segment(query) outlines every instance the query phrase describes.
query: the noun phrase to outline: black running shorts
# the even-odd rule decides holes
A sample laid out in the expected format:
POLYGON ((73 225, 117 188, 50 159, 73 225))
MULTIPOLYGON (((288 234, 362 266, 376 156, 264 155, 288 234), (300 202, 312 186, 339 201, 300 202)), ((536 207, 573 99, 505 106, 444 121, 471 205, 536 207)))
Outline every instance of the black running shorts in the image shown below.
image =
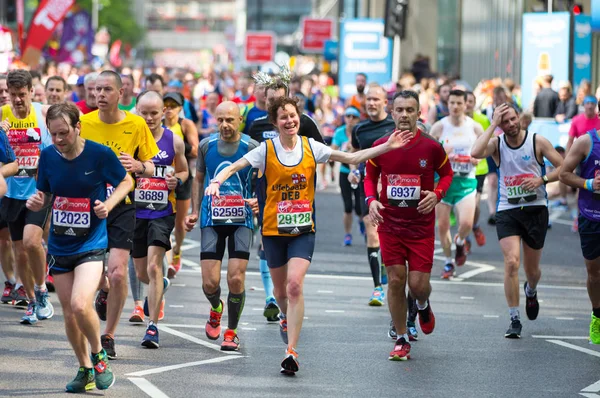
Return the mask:
POLYGON ((588 219, 580 215, 578 219, 578 230, 580 237, 581 246, 583 257, 587 260, 594 260, 600 257, 600 222, 596 222, 588 219))
POLYGON ((133 238, 136 220, 135 213, 135 208, 133 204, 129 204, 119 203, 109 214, 107 220, 108 249, 116 248, 120 249, 131 250, 133 245, 133 238))
POLYGON ((521 207, 497 212, 495 217, 497 234, 499 240, 512 236, 520 236, 525 243, 534 250, 539 250, 543 248, 548 227, 549 215, 548 210, 546 206, 524 206, 521 207))
POLYGON ((0 210, 0 217, 8 223, 9 230, 12 241, 22 241, 25 226, 31 224, 38 226, 43 230, 45 227, 50 211, 49 207, 38 212, 34 212, 26 208, 26 200, 19 200, 6 197, 2 199, 0 210))
POLYGON ((164 248, 167 251, 171 250, 170 236, 174 228, 175 222, 175 214, 155 219, 145 219, 137 218, 134 234, 132 254, 132 258, 142 258, 147 256, 149 246, 155 246, 164 248))
POLYGON ((201 229, 201 260, 213 260, 222 261, 225 251, 226 243, 227 245, 229 258, 233 258, 245 260, 249 260, 252 235, 252 230, 244 226, 229 226, 225 225, 221 226, 206 227, 201 229))
POLYGON ((61 256, 57 256, 49 254, 47 256, 47 260, 50 274, 53 275, 65 274, 74 271, 76 267, 82 264, 92 262, 99 262, 102 267, 106 251, 105 249, 97 249, 95 250, 87 251, 82 253, 78 253, 73 255, 61 256))

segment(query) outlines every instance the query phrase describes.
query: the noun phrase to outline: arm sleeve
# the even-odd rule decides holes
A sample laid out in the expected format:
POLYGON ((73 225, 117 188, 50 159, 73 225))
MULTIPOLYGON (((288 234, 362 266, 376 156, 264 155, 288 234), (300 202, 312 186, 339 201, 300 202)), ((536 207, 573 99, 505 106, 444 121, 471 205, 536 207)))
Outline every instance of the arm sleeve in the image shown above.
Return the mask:
POLYGON ((380 167, 377 165, 376 160, 377 158, 366 161, 366 174, 364 180, 364 188, 365 196, 367 199, 367 206, 369 206, 372 201, 377 199, 378 195, 377 190, 378 182, 381 171, 380 167))
POLYGON ((107 147, 103 147, 103 155, 101 158, 101 163, 102 167, 100 168, 103 172, 103 176, 106 182, 107 182, 114 187, 117 187, 126 176, 126 172, 124 168, 115 154, 111 149, 107 147))
POLYGON ((317 124, 309 115, 303 114, 301 120, 301 125, 300 130, 302 131, 302 135, 324 144, 324 141, 317 124))
POLYGON ((0 148, 4 148, 3 149, 0 154, 0 162, 5 163, 5 164, 14 162, 16 159, 14 152, 8 140, 7 136, 4 132, 0 132, 0 148))
POLYGON ((438 151, 438 155, 437 157, 438 161, 436 165, 437 172, 440 178, 437 186, 434 192, 438 198, 438 202, 445 196, 447 191, 450 187, 453 177, 453 172, 445 151, 442 145, 440 145, 438 151))
POLYGON ((144 162, 150 160, 160 152, 151 132, 146 123, 142 120, 143 124, 138 124, 138 135, 139 139, 138 150, 138 160, 144 162))
POLYGON ((310 144, 317 163, 326 163, 329 159, 333 150, 328 146, 320 142, 318 142, 311 138, 308 138, 310 144))
POLYGON ((40 155, 39 164, 38 162, 37 178, 36 187, 39 191, 48 193, 51 192, 50 186, 47 173, 48 168, 47 163, 47 151, 42 151, 40 155))

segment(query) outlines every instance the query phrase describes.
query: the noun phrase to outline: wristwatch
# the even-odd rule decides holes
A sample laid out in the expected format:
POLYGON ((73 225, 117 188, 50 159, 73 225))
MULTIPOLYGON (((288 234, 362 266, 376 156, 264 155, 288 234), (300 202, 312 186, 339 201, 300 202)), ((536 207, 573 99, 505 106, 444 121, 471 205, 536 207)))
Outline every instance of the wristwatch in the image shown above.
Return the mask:
POLYGON ((549 181, 547 175, 543 175, 545 176, 542 176, 543 184, 546 185, 547 185, 549 181))
POLYGON ((142 165, 142 170, 143 171, 139 172, 134 173, 138 175, 143 175, 145 173, 146 169, 145 163, 144 162, 140 162, 142 165))

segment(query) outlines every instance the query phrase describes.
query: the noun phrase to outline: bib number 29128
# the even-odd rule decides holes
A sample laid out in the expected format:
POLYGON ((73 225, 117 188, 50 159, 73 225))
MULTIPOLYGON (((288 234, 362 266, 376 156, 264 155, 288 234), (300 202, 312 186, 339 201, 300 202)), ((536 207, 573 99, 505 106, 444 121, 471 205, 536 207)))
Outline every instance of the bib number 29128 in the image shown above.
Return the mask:
POLYGON ((287 201, 282 201, 277 203, 277 224, 278 232, 282 234, 287 234, 296 235, 304 233, 311 232, 313 227, 312 214, 312 206, 310 200, 291 200, 287 201))

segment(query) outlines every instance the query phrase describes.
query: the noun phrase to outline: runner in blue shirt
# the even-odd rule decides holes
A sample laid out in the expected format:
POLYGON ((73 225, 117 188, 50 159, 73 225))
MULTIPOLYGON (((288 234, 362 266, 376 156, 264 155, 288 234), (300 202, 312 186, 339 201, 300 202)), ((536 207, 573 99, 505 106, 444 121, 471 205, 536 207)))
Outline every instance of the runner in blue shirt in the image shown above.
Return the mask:
POLYGON ((48 262, 63 311, 68 338, 79 361, 79 370, 75 379, 66 385, 67 392, 83 392, 94 387, 103 390, 113 385, 115 379, 108 361, 108 357, 100 342, 100 322, 93 305, 93 299, 103 271, 103 261, 108 243, 106 219, 110 211, 123 200, 133 186, 133 182, 111 149, 80 137, 79 111, 73 103, 63 103, 50 106, 46 119, 54 145, 45 148, 40 155, 36 193, 29 198, 26 205, 29 210, 36 211, 52 208, 51 227, 48 245, 48 262), (108 200, 106 195, 107 184, 117 187, 108 200), (91 357, 88 349, 88 342, 91 346, 91 357))

